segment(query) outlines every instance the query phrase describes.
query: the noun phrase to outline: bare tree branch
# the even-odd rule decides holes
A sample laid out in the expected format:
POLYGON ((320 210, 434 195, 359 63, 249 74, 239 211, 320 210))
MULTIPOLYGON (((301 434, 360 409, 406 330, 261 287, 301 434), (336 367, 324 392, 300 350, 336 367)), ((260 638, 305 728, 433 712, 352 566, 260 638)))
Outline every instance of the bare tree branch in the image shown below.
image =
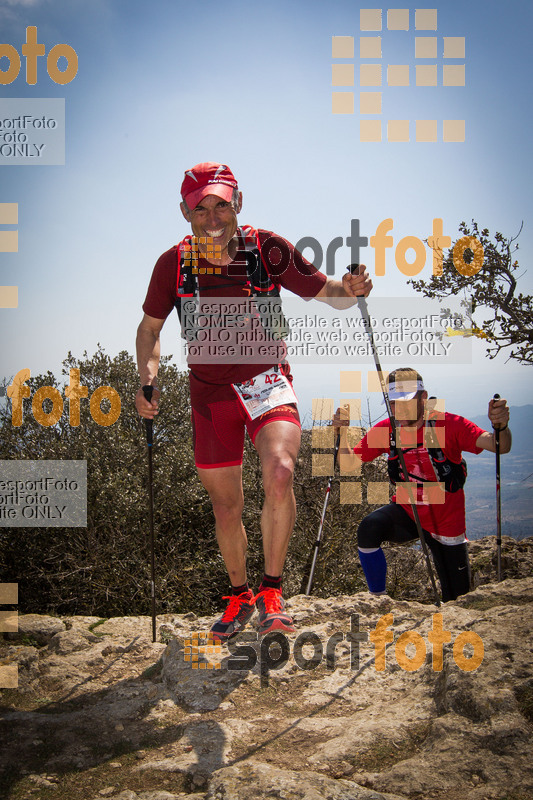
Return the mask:
MULTIPOLYGON (((518 261, 513 260, 513 255, 518 249, 517 241, 522 230, 523 222, 516 235, 508 238, 497 232, 492 239, 487 228, 480 230, 477 222, 473 221, 469 227, 464 221, 459 226, 461 237, 473 236, 482 244, 484 252, 483 266, 474 276, 463 275, 456 269, 453 259, 453 246, 443 260, 442 275, 433 275, 429 281, 419 280, 409 280, 416 291, 427 297, 441 299, 445 297, 458 295, 463 292, 471 297, 472 311, 469 320, 471 327, 480 331, 487 342, 487 354, 490 359, 510 347, 509 358, 524 364, 533 364, 533 297, 517 292, 518 284, 515 274, 519 267, 518 261), (480 316, 489 310, 489 317, 480 321, 480 316)), ((473 252, 467 249, 464 256, 466 264, 472 262, 473 252)))

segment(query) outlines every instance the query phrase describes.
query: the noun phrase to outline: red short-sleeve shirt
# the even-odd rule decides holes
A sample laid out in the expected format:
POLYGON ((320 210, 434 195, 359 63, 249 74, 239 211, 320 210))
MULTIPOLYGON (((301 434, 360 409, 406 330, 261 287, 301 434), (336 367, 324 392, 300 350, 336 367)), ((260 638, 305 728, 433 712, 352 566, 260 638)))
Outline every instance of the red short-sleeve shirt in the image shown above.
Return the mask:
MULTIPOLYGON (((262 258, 274 283, 304 298, 311 298, 316 296, 327 280, 325 275, 321 273, 297 251, 291 243, 270 231, 259 229, 258 233, 262 258)), ((178 246, 174 246, 161 255, 154 268, 143 308, 145 314, 158 319, 166 319, 174 307, 177 299, 178 246)), ((198 264, 198 281, 200 297, 249 298, 248 281, 245 261, 237 255, 236 260, 221 268, 221 274, 215 275, 206 271, 213 266, 200 257, 198 264), (206 267, 205 275, 200 271, 206 267)), ((215 364, 192 364, 191 369, 196 377, 209 383, 224 384, 241 382, 249 379, 277 363, 281 358, 268 363, 222 363, 222 359, 215 364)), ((284 346, 280 346, 280 356, 284 355, 284 346)))
MULTIPOLYGON (((436 538, 451 544, 465 540, 465 498, 464 491, 437 493, 435 502, 429 501, 427 494, 420 485, 416 492, 417 500, 416 504, 422 527, 436 538)), ((444 441, 443 450, 446 457, 457 464, 461 461, 462 452, 481 453, 482 449, 477 446, 476 441, 484 431, 474 423, 461 416, 445 413, 443 420, 437 420, 436 425, 438 429, 444 427, 444 441)), ((411 476, 409 481, 416 482, 416 476, 425 481, 438 482, 437 477, 427 450, 424 446, 424 426, 417 429, 417 446, 409 449, 403 448, 407 469, 411 476)), ((386 419, 376 424, 362 439, 354 449, 354 453, 360 456, 363 462, 368 462, 389 451, 390 421, 386 419), (379 446, 369 446, 369 438, 371 443, 379 439, 379 446), (384 438, 377 432, 381 429, 385 430, 384 438)), ((410 516, 414 518, 412 508, 409 502, 399 502, 410 516)), ((397 502, 396 494, 391 501, 397 502)))

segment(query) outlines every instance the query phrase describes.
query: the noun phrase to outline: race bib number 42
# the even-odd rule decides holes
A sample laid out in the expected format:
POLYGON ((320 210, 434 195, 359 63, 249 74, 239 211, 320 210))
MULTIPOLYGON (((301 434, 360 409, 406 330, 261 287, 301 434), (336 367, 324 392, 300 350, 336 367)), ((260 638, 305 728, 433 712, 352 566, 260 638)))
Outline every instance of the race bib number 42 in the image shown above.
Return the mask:
POLYGON ((255 419, 275 407, 298 402, 292 386, 287 378, 274 369, 270 369, 244 383, 232 385, 247 414, 251 419, 255 419))

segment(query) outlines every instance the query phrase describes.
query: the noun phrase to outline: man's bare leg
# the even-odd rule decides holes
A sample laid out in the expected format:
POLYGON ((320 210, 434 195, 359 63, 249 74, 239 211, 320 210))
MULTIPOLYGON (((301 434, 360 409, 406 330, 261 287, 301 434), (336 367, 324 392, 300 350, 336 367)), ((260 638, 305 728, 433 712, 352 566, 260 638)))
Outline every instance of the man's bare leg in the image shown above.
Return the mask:
POLYGON ((198 469, 199 476, 211 499, 215 516, 217 541, 227 569, 233 589, 228 600, 228 604, 221 618, 211 626, 211 635, 215 640, 225 642, 240 632, 254 614, 255 608, 253 592, 247 587, 246 568, 246 558, 247 540, 242 520, 243 503, 242 474, 241 466, 208 469, 198 469))
POLYGON ((242 513, 244 504, 242 484, 242 466, 231 466, 208 469, 198 469, 198 474, 211 499, 215 516, 217 541, 231 581, 232 586, 240 586, 246 583, 246 559, 247 539, 242 520, 242 513))
MULTIPOLYGON (((293 473, 301 438, 299 427, 290 422, 276 421, 266 425, 257 434, 255 445, 261 460, 265 498, 261 520, 266 576, 281 576, 295 519, 296 510, 293 489, 293 473)), ((242 468, 238 466, 210 469, 198 469, 198 474, 211 499, 215 516, 217 539, 233 588, 246 585, 246 535, 242 522, 243 501, 242 468)), ((294 630, 291 618, 284 611, 284 603, 279 588, 273 590, 265 586, 275 586, 279 581, 262 586, 256 601, 259 612, 259 631, 262 635, 272 629, 294 630)), ((253 614, 253 596, 249 593, 232 597, 222 617, 210 628, 214 638, 225 641, 240 631, 253 614)))
POLYGON ((256 604, 259 615, 258 631, 261 636, 273 630, 294 631, 292 618, 287 614, 281 592, 281 577, 290 538, 294 525, 296 513, 296 507, 293 489, 293 472, 299 448, 301 435, 299 427, 289 422, 279 420, 268 424, 260 430, 255 440, 255 444, 261 459, 265 497, 261 522, 265 562, 265 573, 256 598, 256 604))
POLYGON ((296 516, 296 506, 293 489, 293 474, 301 438, 301 431, 297 425, 284 421, 275 421, 264 426, 257 435, 255 445, 261 459, 265 500, 262 512, 261 523, 266 573, 275 576, 281 575, 296 516))

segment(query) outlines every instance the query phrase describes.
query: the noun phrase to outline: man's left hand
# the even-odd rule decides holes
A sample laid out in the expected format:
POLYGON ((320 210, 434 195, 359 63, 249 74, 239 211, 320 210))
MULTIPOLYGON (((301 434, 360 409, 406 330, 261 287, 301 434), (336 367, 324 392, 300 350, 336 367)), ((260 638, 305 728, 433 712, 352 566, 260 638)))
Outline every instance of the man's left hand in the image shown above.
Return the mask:
POLYGON ((368 296, 373 286, 372 281, 366 269, 366 265, 359 265, 358 271, 355 274, 350 271, 343 275, 342 282, 343 288, 346 294, 351 297, 364 296, 368 296))
POLYGON ((488 412, 488 416, 493 428, 505 428, 509 421, 510 415, 509 408, 505 399, 501 398, 499 399, 491 399, 489 403, 488 412))

